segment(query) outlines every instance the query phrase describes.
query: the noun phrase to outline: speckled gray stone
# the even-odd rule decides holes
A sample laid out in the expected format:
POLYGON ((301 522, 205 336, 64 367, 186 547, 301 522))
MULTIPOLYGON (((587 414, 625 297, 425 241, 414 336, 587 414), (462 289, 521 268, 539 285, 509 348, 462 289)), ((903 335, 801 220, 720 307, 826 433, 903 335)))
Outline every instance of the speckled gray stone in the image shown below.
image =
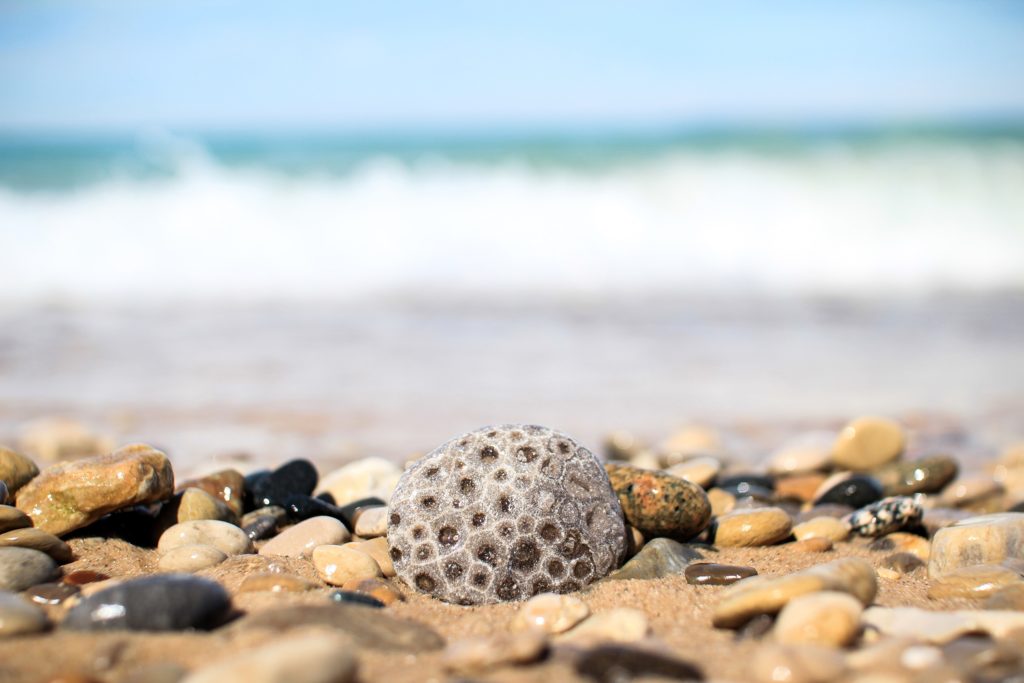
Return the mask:
POLYGON ((397 575, 417 590, 456 604, 481 604, 525 599, 542 592, 568 592, 582 588, 618 567, 627 546, 621 507, 604 470, 592 453, 564 434, 540 426, 504 425, 476 430, 442 445, 405 471, 389 503, 388 542, 397 575))

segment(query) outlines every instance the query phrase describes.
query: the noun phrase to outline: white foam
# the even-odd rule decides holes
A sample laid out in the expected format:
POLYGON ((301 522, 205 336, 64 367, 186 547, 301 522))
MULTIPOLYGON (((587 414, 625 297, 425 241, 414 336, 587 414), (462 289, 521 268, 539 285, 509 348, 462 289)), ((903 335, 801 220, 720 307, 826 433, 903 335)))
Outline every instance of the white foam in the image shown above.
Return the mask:
POLYGON ((1024 146, 1014 143, 975 145, 950 142, 854 149, 837 145, 787 155, 686 151, 585 171, 563 167, 533 168, 516 161, 487 165, 428 160, 409 165, 378 157, 345 176, 287 176, 269 171, 229 169, 192 150, 183 156, 177 176, 159 181, 124 176, 74 191, 39 194, 0 189, 0 253, 4 254, 3 299, 56 297, 78 299, 358 297, 379 292, 439 290, 479 294, 543 290, 563 294, 667 290, 871 293, 890 291, 922 292, 943 288, 982 290, 1024 287, 1024 146))

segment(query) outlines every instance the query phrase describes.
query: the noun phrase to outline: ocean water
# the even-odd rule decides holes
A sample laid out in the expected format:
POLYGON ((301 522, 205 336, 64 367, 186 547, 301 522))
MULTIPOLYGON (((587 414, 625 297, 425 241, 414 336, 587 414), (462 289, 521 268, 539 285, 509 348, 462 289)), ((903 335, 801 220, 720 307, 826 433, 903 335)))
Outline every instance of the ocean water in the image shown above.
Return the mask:
POLYGON ((839 425, 852 414, 884 412, 915 426, 919 446, 937 442, 978 464, 1024 432, 1024 129, 1006 128, 774 132, 686 131, 676 134, 607 134, 414 137, 140 135, 128 138, 2 139, 0 148, 0 442, 14 441, 25 424, 44 415, 69 415, 126 440, 154 441, 190 468, 239 450, 261 464, 304 454, 329 463, 368 453, 400 459, 483 424, 525 420, 561 427, 596 447, 605 431, 625 427, 653 440, 693 421, 723 426, 742 456, 756 461, 792 431, 839 425))

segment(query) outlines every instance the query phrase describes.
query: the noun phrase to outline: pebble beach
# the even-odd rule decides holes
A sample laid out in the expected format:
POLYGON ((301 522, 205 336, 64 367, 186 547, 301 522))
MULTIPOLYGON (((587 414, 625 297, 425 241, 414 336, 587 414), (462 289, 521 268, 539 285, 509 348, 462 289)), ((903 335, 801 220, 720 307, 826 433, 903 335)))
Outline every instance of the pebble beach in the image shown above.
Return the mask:
POLYGON ((368 456, 328 470, 309 458, 195 474, 177 471, 165 453, 141 442, 107 448, 110 437, 64 420, 38 426, 0 452, 0 585, 0 681, 100 682, 145 681, 563 681, 694 680, 723 681, 1017 681, 1024 676, 1024 443, 1009 442, 988 460, 963 463, 954 449, 934 450, 922 427, 884 416, 862 415, 834 429, 812 429, 779 442, 758 462, 736 459, 720 429, 695 424, 649 441, 619 430, 590 445, 545 425, 496 425, 455 437, 403 463, 368 456))

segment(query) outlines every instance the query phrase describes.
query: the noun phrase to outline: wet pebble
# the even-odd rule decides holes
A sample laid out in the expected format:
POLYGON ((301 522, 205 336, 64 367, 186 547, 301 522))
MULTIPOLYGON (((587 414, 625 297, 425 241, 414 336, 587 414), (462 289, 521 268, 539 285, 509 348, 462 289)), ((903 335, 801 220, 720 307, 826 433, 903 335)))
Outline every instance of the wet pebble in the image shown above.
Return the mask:
POLYGON ((1024 557, 1024 513, 1001 513, 971 518, 939 530, 932 539, 928 571, 930 577, 935 578, 961 567, 979 564, 995 564, 1007 559, 1024 557))
POLYGON ((163 572, 180 572, 191 573, 217 565, 227 559, 228 555, 221 550, 210 545, 195 544, 174 547, 163 554, 158 561, 158 569, 163 572))
POLYGON ((857 599, 846 593, 831 591, 823 591, 797 597, 790 601, 779 613, 773 632, 775 640, 780 643, 793 645, 800 644, 809 644, 834 647, 843 647, 851 643, 857 636, 859 629, 859 619, 864 607, 857 599))
POLYGON ((347 683, 356 679, 357 659, 349 640, 333 633, 316 633, 300 636, 286 637, 258 647, 232 654, 187 676, 181 683, 224 683, 228 682, 263 683, 347 683))
POLYGON ((375 457, 369 457, 347 464, 325 475, 321 480, 317 491, 330 493, 336 504, 340 506, 362 499, 374 497, 387 503, 402 474, 402 469, 390 461, 375 457))
POLYGON ((282 573, 262 572, 247 575, 237 589, 239 593, 256 592, 303 592, 319 588, 317 584, 295 575, 282 573))
POLYGON ((757 571, 753 567, 726 565, 714 563, 695 563, 688 566, 684 573, 687 583, 700 586, 720 586, 729 585, 746 578, 757 575, 757 571))
POLYGON ((259 551, 260 555, 268 556, 309 557, 317 546, 324 545, 337 545, 347 542, 351 535, 343 523, 333 517, 317 516, 301 522, 285 530, 262 546, 259 551))
POLYGON ((276 505, 287 508, 286 501, 291 497, 297 495, 309 496, 314 490, 318 482, 318 474, 316 468, 310 461, 303 459, 297 459, 285 463, 276 469, 255 479, 251 482, 252 490, 252 496, 255 506, 260 507, 276 505))
POLYGON ((825 538, 834 542, 840 542, 846 540, 850 533, 850 526, 841 519, 823 516, 814 518, 796 525, 792 529, 793 536, 799 541, 814 538, 825 538))
POLYGON ((605 468, 623 511, 626 521, 648 538, 663 537, 684 541, 694 537, 707 526, 711 515, 711 508, 704 490, 696 484, 667 474, 643 470, 626 465, 608 464, 605 468))
POLYGON ((43 583, 28 588, 23 592, 26 597, 33 602, 42 605, 56 605, 60 604, 72 596, 79 594, 80 590, 77 586, 65 583, 43 583))
POLYGON ((17 592, 34 585, 47 582, 56 577, 59 571, 56 562, 48 555, 35 549, 15 547, 2 547, 0 551, 0 589, 17 592))
POLYGON ((342 586, 342 590, 365 594, 374 598, 386 606, 403 601, 404 597, 391 584, 384 580, 377 578, 369 578, 363 579, 355 578, 345 582, 342 586))
POLYGON ((322 499, 304 495, 292 495, 285 499, 284 507, 291 519, 301 521, 320 516, 331 517, 342 522, 350 530, 354 525, 354 518, 358 509, 367 505, 375 505, 381 502, 375 498, 371 501, 360 501, 340 507, 322 499))
POLYGON ((587 604, 575 597, 550 593, 543 593, 532 597, 518 611, 511 627, 517 630, 532 629, 551 635, 562 633, 572 628, 591 614, 587 604))
POLYGON ((958 474, 959 468, 957 461, 948 455, 935 455, 911 461, 904 461, 892 463, 872 473, 881 485, 885 496, 905 496, 920 493, 936 493, 943 490, 958 474))
POLYGON ((645 544, 637 554, 604 580, 609 581, 629 579, 653 579, 680 573, 691 563, 702 558, 701 553, 693 547, 667 538, 656 538, 645 544))
POLYGON ((32 520, 23 512, 15 507, 4 505, 0 505, 0 533, 4 533, 13 530, 32 526, 32 520))
POLYGON ((29 458, 5 447, 0 446, 0 480, 5 484, 9 497, 13 497, 18 491, 22 487, 32 479, 39 474, 39 467, 29 458))
POLYGON ((373 506, 361 510, 355 520, 354 527, 354 531, 357 536, 364 538, 372 538, 385 536, 387 532, 388 518, 388 508, 384 506, 373 506))
POLYGON ((856 510, 844 519, 851 527, 852 532, 857 535, 873 537, 882 536, 919 523, 923 514, 923 510, 920 504, 910 497, 890 497, 856 510))
POLYGON ((0 535, 0 547, 19 547, 35 549, 48 555, 59 564, 69 563, 74 560, 74 555, 69 545, 57 537, 53 535, 32 527, 28 527, 5 532, 0 535))
POLYGON ((385 603, 377 598, 367 594, 355 591, 341 590, 331 591, 328 598, 331 602, 362 605, 374 608, 381 608, 385 607, 385 603))
POLYGON ((833 445, 832 453, 833 461, 837 466, 850 470, 859 471, 873 470, 899 457, 904 450, 906 438, 903 428, 893 420, 881 417, 865 416, 856 419, 847 424, 839 433, 833 445))
POLYGON ((192 487, 185 489, 180 493, 180 497, 177 501, 176 522, 182 522, 200 520, 219 520, 233 523, 237 521, 239 515, 224 502, 206 491, 201 489, 192 487))
POLYGON ((251 553, 253 549, 252 542, 240 528, 232 524, 217 520, 195 520, 174 525, 162 534, 157 545, 158 550, 163 554, 178 547, 189 545, 210 545, 229 556, 251 553))
POLYGON ((989 564, 961 567, 947 572, 931 580, 927 594, 930 599, 958 598, 981 599, 991 596, 999 589, 1011 585, 1024 585, 1021 574, 1024 569, 1024 561, 1018 560, 1016 567, 989 564))
POLYGON ((275 536, 278 529, 278 522, 273 516, 267 515, 262 515, 248 519, 248 523, 243 524, 241 528, 246 535, 253 541, 263 540, 275 536))
POLYGON ((790 535, 792 522, 790 517, 784 510, 772 507, 749 510, 736 510, 717 519, 713 528, 713 541, 715 545, 729 547, 743 547, 771 545, 783 541, 790 535))
POLYGON ((547 643, 543 634, 532 631, 523 631, 515 633, 508 633, 491 636, 466 638, 450 643, 442 655, 441 663, 446 670, 460 674, 477 674, 491 671, 496 668, 504 666, 528 664, 536 661, 544 655, 547 649, 547 643))
POLYGON ((62 624, 64 628, 89 631, 108 630, 171 631, 193 628, 201 629, 216 626, 226 615, 230 607, 230 597, 219 583, 207 579, 184 574, 160 574, 122 582, 84 597, 69 610, 62 624))
POLYGON ((881 485, 874 476, 844 473, 840 473, 825 480, 820 486, 814 497, 814 505, 832 504, 848 506, 855 509, 874 503, 883 497, 883 490, 881 485))
POLYGON ((45 613, 40 607, 13 593, 0 590, 0 639, 4 638, 41 632, 49 627, 49 621, 45 613))
POLYGON ((353 579, 363 579, 383 576, 378 564, 368 555, 355 549, 334 545, 321 545, 314 549, 312 555, 312 561, 321 579, 330 584, 340 586, 353 579))
POLYGON ((244 502, 245 480, 241 473, 233 469, 226 469, 195 479, 187 480, 178 484, 176 489, 183 491, 189 488, 199 489, 214 497, 220 502, 224 503, 233 513, 236 518, 241 516, 244 510, 244 502))
POLYGON ((63 577, 62 581, 69 584, 79 586, 107 580, 111 577, 103 573, 92 570, 76 570, 67 574, 63 577))
POLYGON ((627 643, 637 642, 645 638, 650 631, 649 620, 644 612, 630 608, 614 608, 610 610, 592 615, 581 622, 575 627, 557 637, 557 642, 578 645, 593 645, 606 642, 627 643))
POLYGON ((585 651, 577 660, 575 666, 576 673, 585 678, 601 683, 619 683, 636 679, 643 680, 651 679, 659 681, 677 680, 682 681, 703 680, 703 674, 698 666, 667 653, 655 651, 650 648, 630 647, 619 645, 601 645, 585 651))

